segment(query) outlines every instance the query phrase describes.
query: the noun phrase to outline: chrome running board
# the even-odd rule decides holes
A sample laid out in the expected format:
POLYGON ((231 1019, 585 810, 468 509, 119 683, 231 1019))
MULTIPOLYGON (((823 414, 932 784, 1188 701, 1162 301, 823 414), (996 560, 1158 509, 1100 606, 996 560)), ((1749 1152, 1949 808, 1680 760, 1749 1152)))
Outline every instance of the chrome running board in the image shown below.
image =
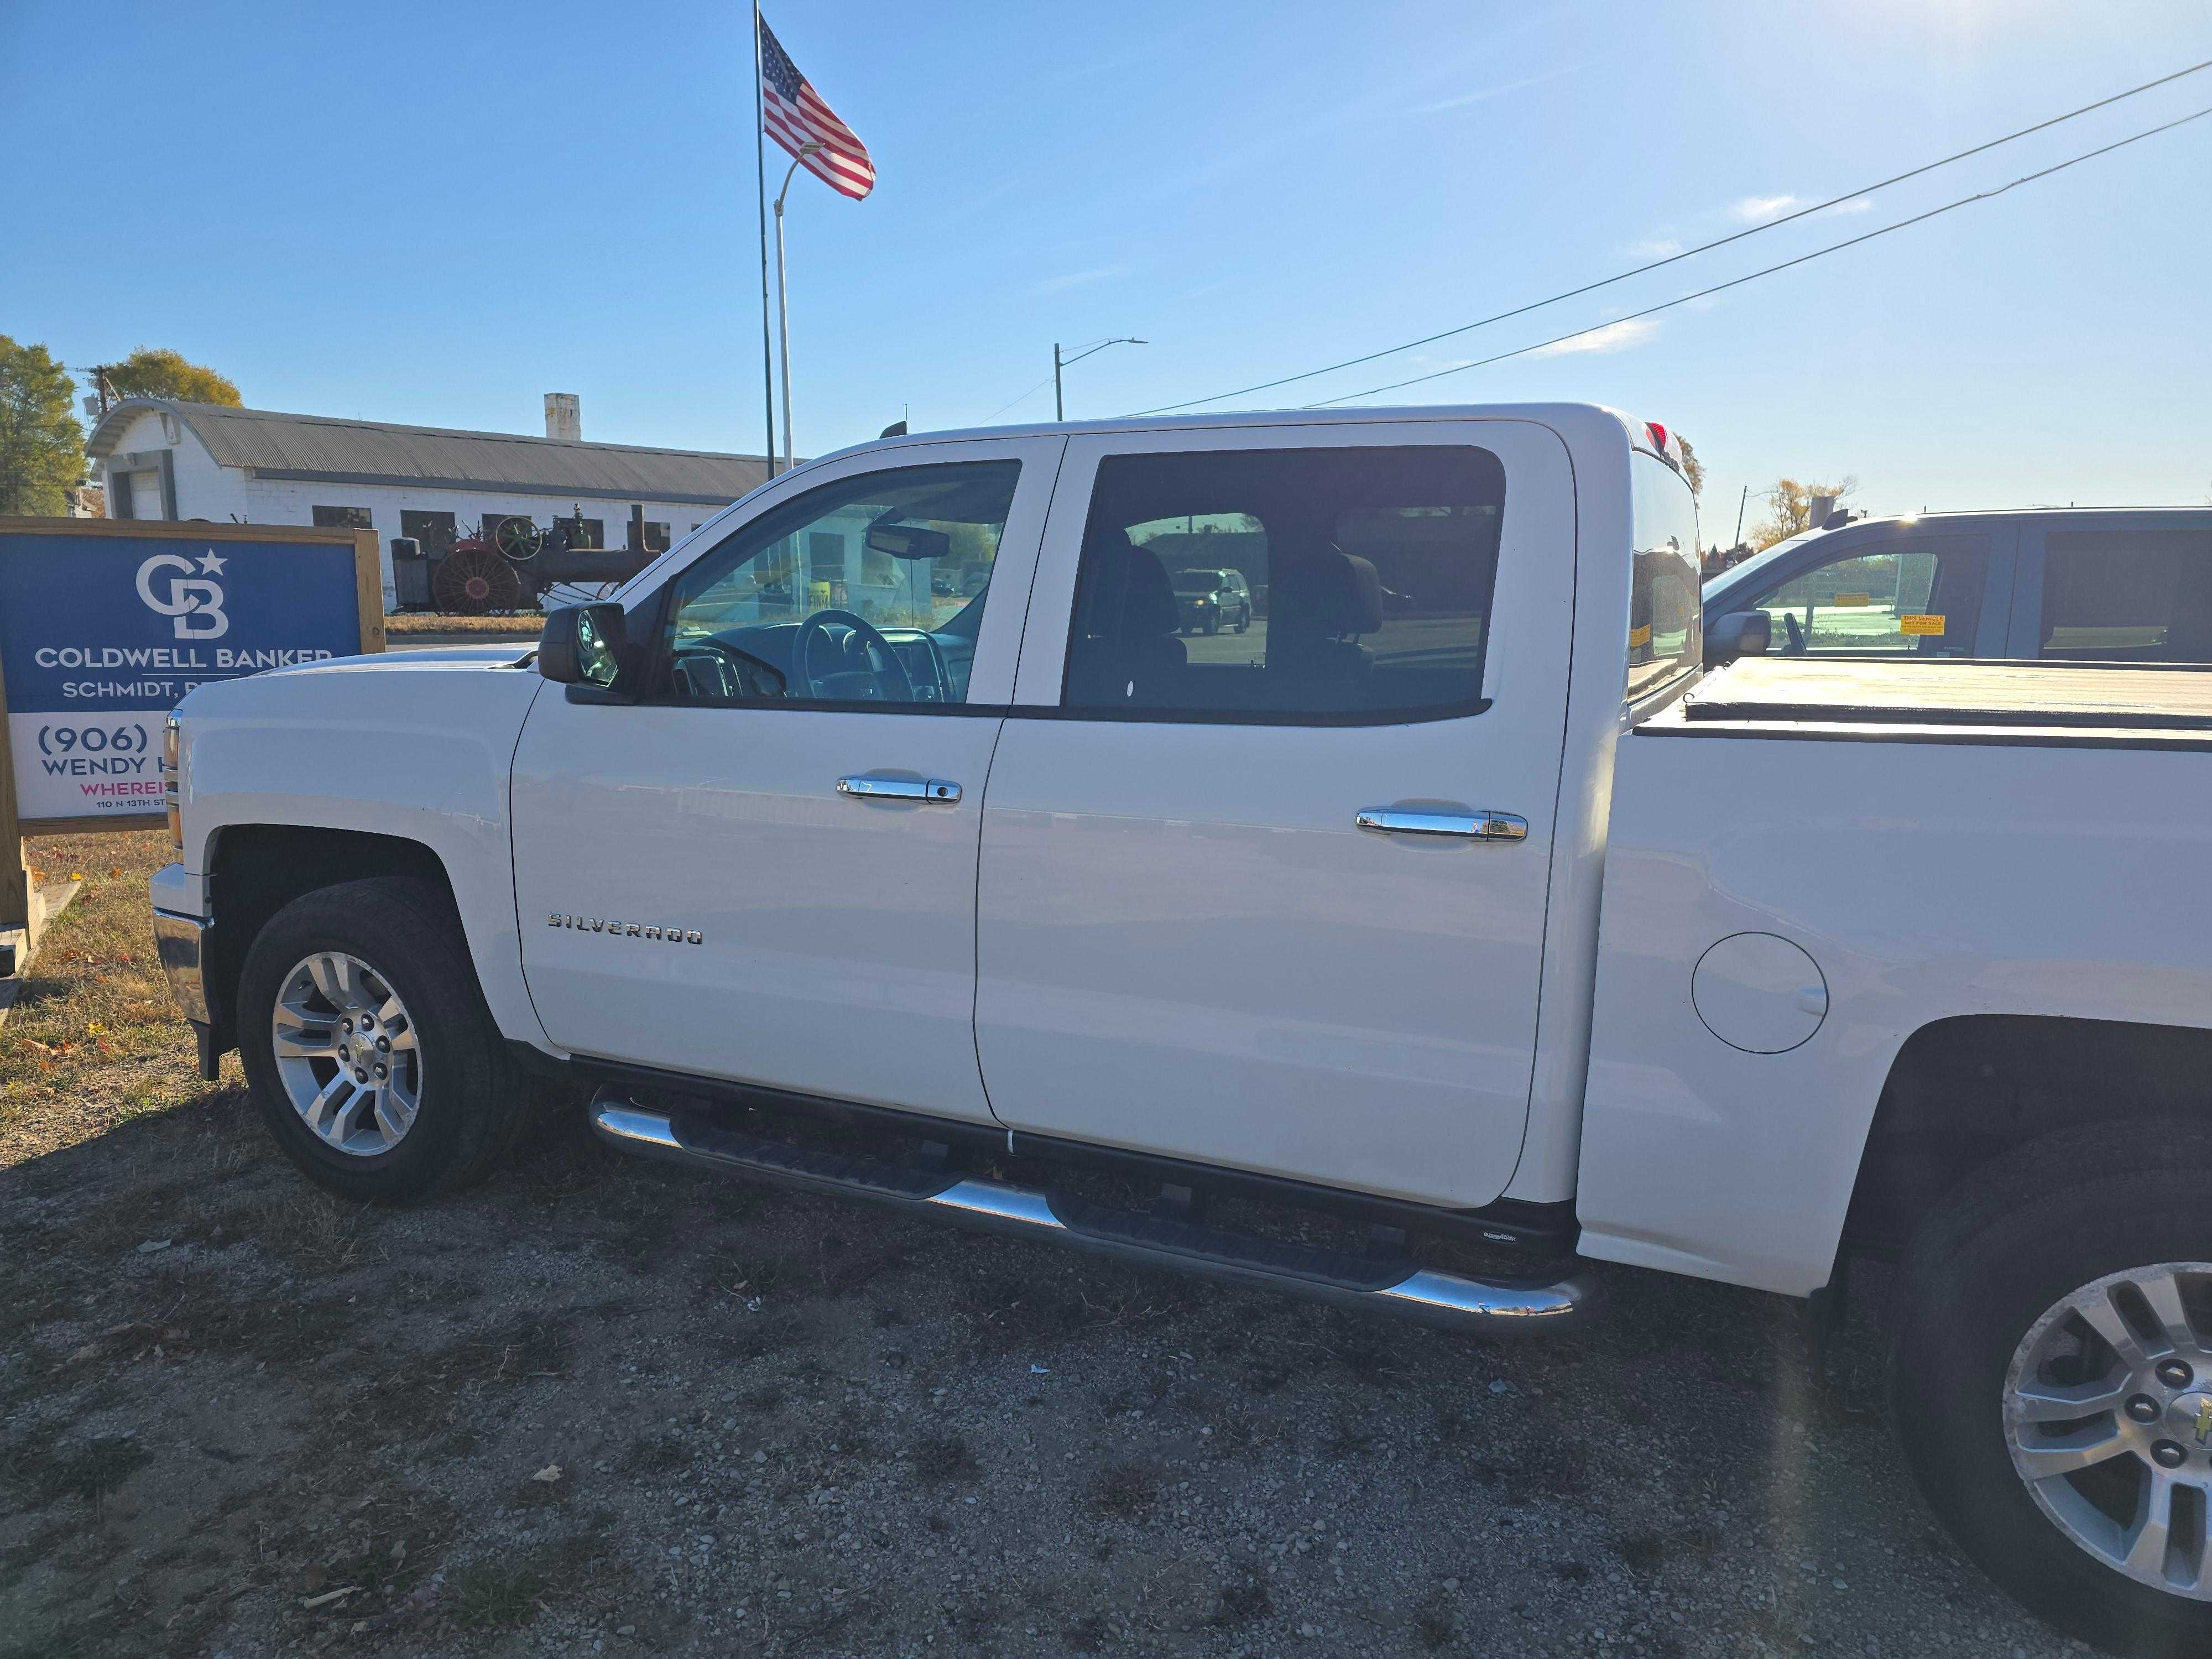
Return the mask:
POLYGON ((1109 1210, 1079 1199, 955 1172, 918 1170, 817 1152, 645 1108, 611 1087, 600 1089, 589 1108, 592 1128, 604 1140, 626 1152, 807 1191, 866 1198, 988 1231, 1049 1238, 1092 1253, 1253 1285, 1352 1309, 1384 1311, 1439 1327, 1488 1333, 1566 1330, 1584 1322, 1600 1301, 1595 1279, 1579 1271, 1550 1283, 1487 1282, 1425 1267, 1407 1256, 1380 1259, 1269 1241, 1134 1211, 1109 1210))

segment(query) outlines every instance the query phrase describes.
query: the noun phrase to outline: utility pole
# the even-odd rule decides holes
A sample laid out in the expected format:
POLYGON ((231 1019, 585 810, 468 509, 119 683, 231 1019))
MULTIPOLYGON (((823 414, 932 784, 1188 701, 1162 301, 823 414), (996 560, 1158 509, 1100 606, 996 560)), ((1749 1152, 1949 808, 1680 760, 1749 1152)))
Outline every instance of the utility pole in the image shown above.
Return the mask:
POLYGON ((1061 378, 1063 368, 1112 345, 1121 343, 1147 344, 1146 340, 1126 337, 1103 341, 1078 352, 1071 356, 1063 356, 1062 347, 1056 342, 1053 349, 1055 401, 1055 422, 1065 421, 1061 378))

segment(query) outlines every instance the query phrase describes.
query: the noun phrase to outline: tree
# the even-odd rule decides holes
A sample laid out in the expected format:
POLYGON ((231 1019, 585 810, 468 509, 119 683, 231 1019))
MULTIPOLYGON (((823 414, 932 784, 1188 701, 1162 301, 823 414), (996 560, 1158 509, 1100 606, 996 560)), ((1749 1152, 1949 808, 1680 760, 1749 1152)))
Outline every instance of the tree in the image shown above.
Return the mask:
POLYGON ((1848 474, 1836 483, 1802 483, 1790 477, 1781 478, 1761 494, 1769 509, 1769 517, 1754 528, 1753 541, 1755 549, 1763 549, 1810 528, 1813 500, 1819 496, 1831 496, 1838 500, 1857 490, 1857 480, 1848 474))
POLYGON ((44 345, 22 346, 0 334, 0 514, 51 516, 66 513, 64 491, 80 483, 84 474, 84 434, 72 410, 74 384, 44 345))
POLYGON ((1684 474, 1692 490, 1693 498, 1700 497, 1705 477, 1705 471, 1695 455, 1694 450, 1686 439, 1678 433, 1674 435, 1681 454, 1684 474))
POLYGON ((235 383, 215 371, 190 362, 176 350, 141 346, 119 363, 106 368, 106 380, 112 392, 123 397, 152 398, 237 407, 243 402, 235 383))

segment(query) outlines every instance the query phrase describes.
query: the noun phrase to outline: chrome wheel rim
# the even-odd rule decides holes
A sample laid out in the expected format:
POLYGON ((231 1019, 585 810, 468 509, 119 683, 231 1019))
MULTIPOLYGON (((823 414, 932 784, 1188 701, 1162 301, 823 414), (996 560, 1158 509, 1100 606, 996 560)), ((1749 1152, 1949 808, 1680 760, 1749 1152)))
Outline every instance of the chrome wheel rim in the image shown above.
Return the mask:
POLYGON ((423 1069, 414 1020, 387 979, 371 964, 344 951, 319 951, 303 959, 286 975, 271 1015, 273 1045, 278 1074, 290 1105, 309 1130, 332 1149, 356 1157, 374 1157, 393 1149, 412 1128, 419 1107, 423 1069))
POLYGON ((2015 1471, 2044 1514, 2080 1548, 2132 1580, 2188 1600, 2212 1602, 2212 1262, 2163 1263, 2107 1275, 2062 1298, 2035 1322, 2015 1351, 2004 1387, 2004 1431, 2015 1471))

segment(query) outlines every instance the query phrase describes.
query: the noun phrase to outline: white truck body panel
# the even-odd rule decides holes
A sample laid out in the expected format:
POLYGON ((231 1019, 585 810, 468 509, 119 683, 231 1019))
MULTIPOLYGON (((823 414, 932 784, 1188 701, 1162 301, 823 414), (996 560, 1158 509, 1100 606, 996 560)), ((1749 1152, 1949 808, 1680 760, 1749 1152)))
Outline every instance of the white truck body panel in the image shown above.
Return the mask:
POLYGON ((1826 1283, 1869 1126, 1895 1056, 1912 1033, 1944 1018, 1993 1012, 2203 1026, 2212 1023, 2212 926, 2201 896, 2212 850, 2212 775, 2203 755, 2142 744, 2092 747, 2008 734, 1861 733, 1686 734, 1671 720, 1620 744, 1597 965, 1597 997, 1577 1202, 1585 1254, 1802 1296, 1826 1283), (1804 949, 1826 983, 1827 1014, 1810 1039, 1783 1054, 1744 1053, 1709 1030, 1691 999, 1692 974, 1710 946, 1744 932, 1777 934, 1804 949))
POLYGON ((514 891, 508 775, 523 717, 546 686, 510 646, 328 660, 204 687, 191 697, 183 731, 184 866, 204 882, 217 837, 227 826, 273 824, 360 831, 417 842, 435 854, 447 870, 488 1005, 508 1036, 542 1045, 545 1042, 521 975, 514 891))

